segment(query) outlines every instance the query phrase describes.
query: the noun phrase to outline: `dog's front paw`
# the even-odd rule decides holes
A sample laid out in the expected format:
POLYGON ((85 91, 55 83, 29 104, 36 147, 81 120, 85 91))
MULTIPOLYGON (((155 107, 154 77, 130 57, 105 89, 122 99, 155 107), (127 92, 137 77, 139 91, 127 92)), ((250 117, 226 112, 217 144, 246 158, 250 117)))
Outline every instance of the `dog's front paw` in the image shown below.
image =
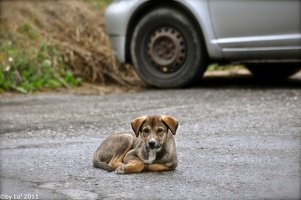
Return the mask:
POLYGON ((118 174, 124 174, 125 172, 125 165, 121 165, 123 166, 118 167, 115 172, 118 174))

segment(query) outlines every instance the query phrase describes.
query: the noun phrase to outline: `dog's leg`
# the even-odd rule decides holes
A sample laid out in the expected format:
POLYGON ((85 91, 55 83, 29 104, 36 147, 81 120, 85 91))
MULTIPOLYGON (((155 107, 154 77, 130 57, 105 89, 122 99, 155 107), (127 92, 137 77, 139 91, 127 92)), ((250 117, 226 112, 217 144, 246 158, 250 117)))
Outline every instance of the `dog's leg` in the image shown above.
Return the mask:
POLYGON ((124 156, 123 162, 126 164, 122 165, 116 169, 116 173, 120 174, 127 173, 135 173, 143 171, 145 167, 144 163, 135 155, 137 155, 137 151, 138 150, 134 149, 130 151, 124 156))
POLYGON ((123 165, 123 159, 127 153, 128 152, 129 152, 132 147, 134 142, 133 137, 133 136, 129 134, 124 134, 126 135, 121 135, 123 136, 119 138, 119 142, 118 147, 116 150, 115 154, 111 160, 108 164, 112 169, 116 169, 121 166, 123 165))
POLYGON ((109 162, 108 166, 112 168, 113 169, 115 169, 123 165, 122 160, 124 156, 125 155, 120 155, 122 156, 115 157, 109 162))
POLYGON ((116 169, 116 173, 120 174, 129 173, 137 173, 143 171, 145 167, 144 163, 141 161, 135 160, 133 160, 128 163, 121 166, 116 169))
POLYGON ((149 171, 157 172, 164 171, 172 170, 173 169, 165 165, 159 164, 149 164, 151 165, 146 165, 146 169, 149 171))

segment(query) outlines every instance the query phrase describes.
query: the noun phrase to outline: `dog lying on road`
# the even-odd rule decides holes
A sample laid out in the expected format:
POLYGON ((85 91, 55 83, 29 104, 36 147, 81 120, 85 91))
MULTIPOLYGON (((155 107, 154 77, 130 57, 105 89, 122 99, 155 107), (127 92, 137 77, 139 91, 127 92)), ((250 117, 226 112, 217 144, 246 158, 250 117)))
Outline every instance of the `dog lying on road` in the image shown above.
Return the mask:
POLYGON ((94 167, 104 169, 108 171, 116 170, 116 173, 133 173, 140 172, 144 170, 151 171, 163 171, 172 170, 176 168, 178 164, 175 141, 173 135, 175 136, 178 125, 178 121, 174 118, 170 116, 154 115, 145 116, 139 117, 132 121, 131 124, 134 133, 125 133, 113 134, 103 141, 103 142, 93 155, 93 163, 94 167))

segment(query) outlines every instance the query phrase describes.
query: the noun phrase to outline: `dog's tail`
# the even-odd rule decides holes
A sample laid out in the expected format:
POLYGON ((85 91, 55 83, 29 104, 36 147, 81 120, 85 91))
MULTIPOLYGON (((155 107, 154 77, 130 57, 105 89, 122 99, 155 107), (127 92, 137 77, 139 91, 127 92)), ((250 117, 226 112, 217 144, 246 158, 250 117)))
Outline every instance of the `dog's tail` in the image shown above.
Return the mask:
POLYGON ((112 167, 108 166, 109 165, 105 162, 102 162, 97 159, 97 156, 95 151, 93 154, 93 165, 96 169, 97 168, 103 169, 109 172, 110 172, 114 170, 112 167))

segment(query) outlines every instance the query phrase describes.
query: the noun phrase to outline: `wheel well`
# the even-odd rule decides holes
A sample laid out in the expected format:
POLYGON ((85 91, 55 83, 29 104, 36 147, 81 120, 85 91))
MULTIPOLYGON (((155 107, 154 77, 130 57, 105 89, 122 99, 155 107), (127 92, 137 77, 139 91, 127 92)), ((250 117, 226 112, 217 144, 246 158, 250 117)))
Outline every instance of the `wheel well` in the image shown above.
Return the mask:
MULTIPOLYGON (((180 12, 184 13, 191 21, 200 34, 200 38, 203 44, 205 45, 204 39, 203 32, 200 26, 195 17, 186 7, 179 3, 175 1, 171 0, 166 0, 164 1, 147 1, 139 7, 136 11, 132 16, 129 22, 129 25, 127 30, 126 39, 126 44, 125 48, 126 56, 125 54, 126 62, 129 63, 133 64, 132 63, 130 52, 130 45, 132 38, 133 32, 136 26, 142 18, 150 12, 154 10, 165 6, 169 8, 176 9, 180 12)), ((204 52, 206 53, 206 58, 208 58, 208 55, 206 47, 204 52)))

